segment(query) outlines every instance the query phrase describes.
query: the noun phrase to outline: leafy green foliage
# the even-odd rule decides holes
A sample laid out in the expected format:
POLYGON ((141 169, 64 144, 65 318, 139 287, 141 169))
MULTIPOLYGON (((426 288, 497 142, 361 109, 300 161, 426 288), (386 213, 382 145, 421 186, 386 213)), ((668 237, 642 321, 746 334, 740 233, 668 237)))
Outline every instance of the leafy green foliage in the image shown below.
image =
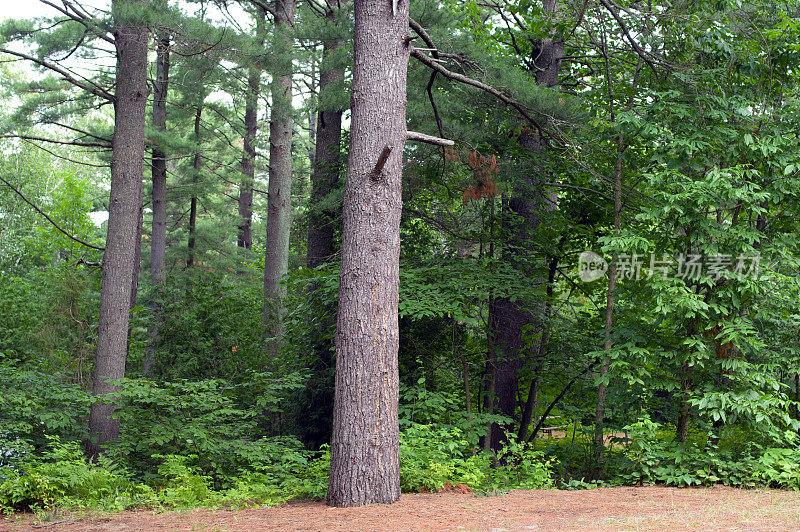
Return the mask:
POLYGON ((116 413, 124 428, 119 440, 109 449, 109 455, 131 464, 143 479, 149 479, 154 468, 164 456, 187 456, 187 464, 200 470, 205 478, 211 479, 216 487, 230 487, 231 479, 244 471, 287 471, 291 460, 305 462, 299 443, 292 438, 267 438, 259 427, 259 421, 275 410, 282 393, 298 387, 298 374, 281 379, 265 374, 252 374, 239 386, 217 380, 194 382, 170 382, 159 385, 147 379, 131 379, 122 382, 122 390, 114 395, 113 399, 119 406, 116 413), (237 405, 237 395, 254 400, 247 409, 237 405))
POLYGON ((59 436, 67 440, 75 440, 81 438, 84 432, 81 422, 89 412, 90 396, 78 386, 63 382, 52 373, 52 369, 43 364, 26 368, 18 366, 14 360, 0 353, 0 386, 3 392, 0 402, 0 453, 17 447, 21 444, 32 446, 38 450, 46 445, 50 436, 59 436))
POLYGON ((21 509, 41 509, 57 502, 61 505, 98 508, 118 511, 142 505, 153 495, 148 487, 133 482, 107 458, 101 458, 99 464, 88 464, 78 443, 61 443, 58 438, 51 438, 51 445, 40 456, 27 458, 17 470, 8 475, 0 484, 0 512, 9 512, 21 509))
POLYGON ((798 451, 796 446, 797 436, 793 433, 786 433, 787 442, 791 447, 767 447, 761 442, 745 439, 748 433, 731 426, 724 438, 716 444, 699 434, 685 444, 673 440, 671 431, 666 433, 661 425, 644 416, 637 422, 626 427, 630 441, 624 453, 629 462, 627 471, 621 474, 621 479, 630 483, 661 483, 682 487, 686 486, 722 484, 741 487, 768 486, 783 488, 800 489, 800 473, 796 461, 798 451))

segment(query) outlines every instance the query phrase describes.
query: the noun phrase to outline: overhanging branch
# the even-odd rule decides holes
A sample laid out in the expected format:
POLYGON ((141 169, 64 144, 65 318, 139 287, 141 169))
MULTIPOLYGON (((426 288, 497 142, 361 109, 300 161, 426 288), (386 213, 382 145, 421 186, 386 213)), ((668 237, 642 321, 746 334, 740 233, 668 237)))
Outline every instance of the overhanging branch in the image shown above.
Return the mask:
POLYGON ((0 177, 0 181, 10 188, 39 213, 44 217, 57 229, 72 240, 81 244, 87 247, 101 251, 105 251, 105 247, 101 247, 88 243, 69 233, 60 226, 36 205, 28 199, 23 193, 2 177, 0 177))
POLYGON ((537 121, 531 115, 531 110, 522 104, 514 100, 500 91, 491 86, 458 73, 451 71, 443 66, 438 62, 417 49, 412 47, 410 55, 418 60, 430 68, 440 73, 447 78, 456 81, 472 86, 492 95, 513 108, 518 112, 543 135, 541 127, 537 121))
POLYGON ((104 89, 90 82, 77 79, 73 74, 66 69, 54 64, 31 55, 5 48, 0 48, 0 52, 21 58, 32 62, 60 74, 66 81, 99 97, 110 101, 114 101, 114 96, 104 89))
POLYGON ((455 144, 453 140, 437 137, 417 132, 411 131, 407 131, 407 140, 411 141, 415 141, 422 142, 439 146, 452 146, 455 144))
POLYGON ((67 145, 83 147, 88 147, 110 149, 111 147, 111 143, 105 142, 71 141, 65 141, 36 136, 13 134, 2 134, 0 138, 18 138, 24 140, 47 142, 54 144, 67 145))

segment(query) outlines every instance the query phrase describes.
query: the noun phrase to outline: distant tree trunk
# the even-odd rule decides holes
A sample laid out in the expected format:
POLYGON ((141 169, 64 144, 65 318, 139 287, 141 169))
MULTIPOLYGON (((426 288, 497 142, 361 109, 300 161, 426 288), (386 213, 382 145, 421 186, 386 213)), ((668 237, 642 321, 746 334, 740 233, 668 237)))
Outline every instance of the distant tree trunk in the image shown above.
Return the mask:
MULTIPOLYGON (((495 398, 497 354, 495 340, 495 322, 494 317, 495 301, 494 290, 490 288, 487 304, 486 337, 487 346, 486 355, 486 365, 484 373, 485 392, 483 396, 483 414, 493 414, 495 398)), ((494 197, 489 197, 489 231, 488 256, 491 263, 495 256, 494 250, 495 234, 495 205, 496 201, 494 197)), ((490 451, 492 447, 492 422, 487 424, 486 432, 482 442, 482 448, 486 451, 490 451)), ((492 272, 492 266, 490 266, 490 276, 492 272)))
POLYGON ((275 30, 283 41, 281 50, 277 53, 277 63, 271 88, 272 102, 270 125, 270 152, 267 219, 265 250, 264 291, 264 310, 263 317, 268 336, 274 339, 267 347, 270 355, 273 360, 280 354, 281 344, 277 339, 283 334, 283 305, 284 289, 279 283, 288 270, 291 216, 292 150, 292 29, 294 22, 295 0, 275 0, 275 30))
POLYGON ((310 64, 309 83, 310 93, 308 103, 309 147, 308 152, 310 173, 313 172, 315 164, 316 133, 317 121, 317 114, 319 103, 319 84, 316 60, 316 54, 311 56, 310 64))
MULTIPOLYGON (((152 317, 148 324, 148 345, 142 369, 144 375, 149 375, 152 369, 162 316, 162 310, 159 291, 165 279, 166 229, 166 183, 167 179, 166 156, 162 145, 163 139, 159 139, 152 151, 152 218, 150 268, 152 299, 150 305, 152 317)), ((159 34, 157 41, 156 78, 154 82, 153 115, 153 128, 162 134, 166 131, 166 103, 168 90, 170 58, 169 51, 171 36, 167 31, 159 34)))
MULTIPOLYGON (((307 253, 307 266, 312 269, 331 260, 334 254, 334 226, 337 211, 328 204, 330 195, 338 185, 340 170, 340 158, 339 149, 341 137, 342 109, 328 108, 321 106, 318 111, 314 163, 311 176, 311 188, 307 253)), ((342 68, 331 67, 321 69, 319 86, 320 102, 325 102, 326 90, 343 83, 344 73, 342 68)), ((323 43, 323 65, 328 65, 337 48, 342 45, 341 39, 327 40, 323 43)), ((333 13, 329 11, 327 18, 333 20, 333 13)))
POLYGON ((691 379, 692 367, 685 361, 680 368, 680 382, 681 386, 680 405, 680 410, 678 420, 676 427, 676 434, 677 438, 680 443, 686 443, 688 436, 688 432, 690 417, 690 411, 689 398, 691 390, 691 379))
MULTIPOLYGON (((544 367, 545 347, 548 343, 550 330, 549 322, 551 315, 555 276, 558 270, 559 256, 554 256, 549 263, 545 306, 543 316, 543 328, 542 336, 536 347, 534 370, 525 405, 522 413, 519 430, 517 436, 518 442, 526 441, 533 416, 534 409, 537 405, 542 373, 544 367)), ((558 246, 560 254, 566 238, 562 236, 558 246)))
MULTIPOLYGON (((605 460, 604 443, 604 432, 605 410, 607 394, 607 385, 602 380, 606 375, 610 367, 610 360, 608 355, 604 355, 600 372, 601 381, 598 387, 598 396, 595 415, 594 442, 594 460, 596 472, 600 472, 601 466, 605 460)), ((624 140, 623 135, 618 135, 615 140, 616 148, 616 157, 613 187, 614 215, 614 236, 619 237, 621 231, 622 195, 622 183, 624 140)), ((617 257, 613 256, 608 270, 609 278, 607 290, 607 301, 605 313, 604 340, 604 352, 608 353, 612 348, 613 344, 611 336, 615 309, 615 294, 617 278, 617 257)), ((601 38, 603 56, 605 60, 605 70, 606 88, 608 92, 609 118, 612 124, 616 119, 614 88, 609 59, 606 36, 603 31, 601 38)), ((642 64, 640 60, 631 85, 633 91, 630 96, 625 111, 630 110, 634 103, 634 96, 642 64)))
POLYGON ((357 506, 373 503, 392 503, 400 499, 398 401, 399 390, 398 359, 399 336, 398 307, 402 161, 406 137, 406 84, 409 53, 408 28, 408 2, 391 3, 381 0, 355 0, 354 60, 351 105, 352 117, 347 181, 345 188, 338 316, 336 338, 336 385, 330 475, 327 502, 333 506, 357 506))
MULTIPOLYGON (((112 6, 115 28, 116 68, 115 128, 112 143, 111 186, 107 235, 102 272, 98 336, 93 379, 93 394, 97 399, 120 389, 109 381, 124 377, 127 352, 127 335, 129 323, 132 280, 135 270, 135 262, 138 219, 142 203, 145 115, 147 96, 147 51, 149 32, 146 27, 133 25, 124 19, 124 9, 131 5, 147 6, 148 0, 112 0, 112 6)), ((86 445, 86 452, 89 457, 95 457, 101 452, 103 443, 117 439, 119 432, 119 421, 110 417, 114 410, 114 405, 95 401, 91 406, 89 422, 89 438, 86 445)))
POLYGON ((244 118, 245 132, 243 140, 243 152, 241 166, 242 178, 238 202, 238 212, 240 219, 237 246, 247 249, 252 249, 252 212, 253 190, 255 178, 255 143, 258 126, 257 121, 260 80, 260 72, 252 67, 248 76, 248 86, 246 98, 245 120, 244 118))
MULTIPOLYGON (((499 298, 494 302, 495 350, 495 393, 496 413, 512 418, 516 415, 518 387, 518 373, 523 364, 522 352, 524 345, 523 331, 536 322, 536 314, 523 306, 517 301, 512 301, 508 298, 499 298)), ((535 177, 525 177, 517 184, 508 205, 509 209, 522 219, 511 242, 512 253, 524 257, 532 244, 532 234, 540 223, 540 212, 557 209, 557 198, 554 192, 546 194, 542 185, 535 177)), ((564 53, 564 43, 562 39, 549 37, 538 41, 538 54, 535 61, 537 83, 550 88, 557 86, 560 66, 564 53)), ((490 448, 499 450, 506 441, 506 432, 513 427, 492 424, 490 448)), ((545 148, 534 133, 524 133, 520 137, 520 143, 532 151, 540 151, 545 148)), ((557 0, 543 0, 543 7, 546 12, 555 13, 559 8, 557 0)))
MULTIPOLYGON (((238 212, 240 219, 237 245, 248 250, 252 248, 252 212, 253 190, 255 179, 255 162, 256 156, 255 145, 258 127, 258 103, 260 92, 261 68, 253 64, 248 71, 244 122, 245 130, 243 141, 243 151, 241 165, 242 177, 238 202, 238 212)), ((256 15, 256 33, 259 37, 263 35, 264 29, 264 13, 259 9, 256 15)))
MULTIPOLYGON (((335 253, 334 237, 338 208, 331 204, 331 195, 338 185, 341 166, 340 154, 342 110, 323 103, 329 100, 329 92, 342 84, 344 71, 331 64, 333 53, 342 43, 340 39, 328 39, 323 42, 323 55, 319 83, 319 107, 316 111, 315 153, 312 158, 311 189, 308 212, 307 267, 314 268, 332 260, 335 253)), ((307 392, 309 400, 306 422, 303 426, 302 441, 311 449, 331 441, 334 388, 334 371, 333 342, 329 341, 327 333, 335 324, 335 304, 319 304, 317 325, 320 339, 314 343, 310 367, 312 374, 307 392)), ((336 18, 330 4, 326 16, 330 24, 336 24, 336 18)), ((312 286, 308 292, 314 292, 318 287, 312 286)))
POLYGON ((194 135, 196 146, 193 162, 192 185, 192 195, 190 201, 189 232, 188 243, 188 248, 187 267, 192 267, 195 261, 197 205, 198 201, 196 189, 199 179, 199 173, 201 165, 200 132, 200 128, 202 116, 202 106, 198 106, 195 114, 194 135))
MULTIPOLYGON (((604 425, 605 405, 607 393, 607 385, 602 381, 598 388, 598 396, 595 417, 594 442, 594 460, 597 465, 602 464, 605 458, 604 447, 604 425)), ((613 257, 608 269, 609 277, 607 292, 607 301, 605 314, 604 345, 604 351, 608 353, 612 348, 611 332, 613 325, 613 319, 615 307, 615 295, 617 276, 617 267, 615 258, 613 257)), ((622 191, 622 137, 617 139, 617 155, 615 169, 615 175, 613 187, 614 201, 614 233, 618 236, 621 229, 622 191)), ((610 359, 606 356, 601 367, 600 374, 601 380, 607 373, 610 366, 610 359)))

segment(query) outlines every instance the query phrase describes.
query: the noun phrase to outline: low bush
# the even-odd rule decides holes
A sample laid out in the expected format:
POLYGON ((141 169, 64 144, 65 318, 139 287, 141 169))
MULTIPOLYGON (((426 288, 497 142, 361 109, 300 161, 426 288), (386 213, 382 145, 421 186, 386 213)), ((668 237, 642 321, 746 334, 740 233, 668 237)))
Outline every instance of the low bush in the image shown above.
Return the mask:
POLYGON ((619 475, 627 483, 659 483, 681 487, 685 486, 722 484, 739 487, 769 486, 779 488, 800 489, 800 451, 797 447, 795 434, 788 430, 781 443, 786 447, 765 447, 764 442, 743 439, 737 427, 731 426, 727 434, 717 442, 704 438, 692 438, 686 444, 678 442, 659 424, 643 416, 639 421, 625 427, 632 439, 624 455, 628 459, 627 469, 619 475), (731 438, 737 441, 737 445, 731 444, 731 438))

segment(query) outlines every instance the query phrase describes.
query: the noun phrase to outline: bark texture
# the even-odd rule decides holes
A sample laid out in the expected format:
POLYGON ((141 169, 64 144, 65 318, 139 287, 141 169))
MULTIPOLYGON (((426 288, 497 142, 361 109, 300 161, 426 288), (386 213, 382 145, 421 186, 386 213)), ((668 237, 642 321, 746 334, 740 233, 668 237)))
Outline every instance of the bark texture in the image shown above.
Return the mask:
MULTIPOLYGON (((166 192, 167 173, 165 152, 160 138, 152 151, 152 210, 150 267, 151 287, 151 311, 154 317, 148 324, 148 346, 142 369, 145 376, 150 374, 155 355, 155 349, 158 337, 162 311, 159 294, 159 288, 165 280, 166 230, 167 205, 166 192)), ((156 77, 154 82, 153 111, 152 121, 154 129, 163 135, 166 131, 166 106, 169 78, 171 35, 167 32, 161 32, 157 38, 156 77)))
MULTIPOLYGON (((136 270, 136 251, 139 215, 142 203, 145 115, 147 96, 147 49, 149 33, 146 27, 132 25, 118 18, 119 10, 133 4, 148 5, 148 0, 113 0, 112 7, 115 18, 116 71, 115 128, 112 144, 111 186, 106 247, 103 260, 98 337, 92 390, 95 397, 102 397, 120 388, 107 381, 124 377, 127 352, 127 337, 133 277, 136 270)), ((119 421, 110 417, 115 405, 96 402, 91 405, 89 424, 89 439, 86 446, 87 456, 94 457, 101 451, 103 443, 117 439, 119 432, 119 421)))
MULTIPOLYGON (((283 334, 283 299, 285 290, 279 283, 288 270, 288 264, 291 218, 292 145, 292 29, 294 22, 295 0, 275 0, 275 31, 283 49, 279 51, 271 89, 272 101, 270 124, 270 147, 268 201, 266 229, 264 286, 264 322, 269 336, 276 339, 283 334)), ((280 353, 280 341, 274 340, 269 343, 268 348, 271 358, 275 359, 280 353)))
POLYGON ((348 168, 343 211, 343 235, 336 345, 336 384, 328 504, 335 506, 358 506, 373 503, 391 503, 399 500, 398 353, 399 342, 398 309, 402 158, 406 139, 406 84, 409 53, 408 32, 408 1, 402 0, 394 4, 384 0, 355 0, 354 62, 351 104, 352 119, 348 168))

